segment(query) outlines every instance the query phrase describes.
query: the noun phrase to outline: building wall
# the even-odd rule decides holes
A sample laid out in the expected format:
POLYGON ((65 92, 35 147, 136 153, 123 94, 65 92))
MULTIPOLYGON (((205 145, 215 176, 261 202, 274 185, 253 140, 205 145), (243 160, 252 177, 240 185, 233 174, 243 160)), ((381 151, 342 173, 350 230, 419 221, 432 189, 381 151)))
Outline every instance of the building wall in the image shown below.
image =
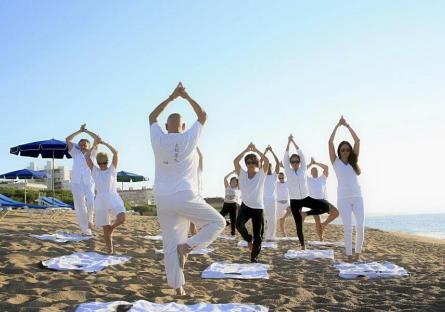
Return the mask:
POLYGON ((142 205, 151 205, 155 204, 153 190, 149 188, 144 188, 136 190, 129 189, 131 190, 118 190, 119 195, 120 195, 123 200, 133 206, 142 205))

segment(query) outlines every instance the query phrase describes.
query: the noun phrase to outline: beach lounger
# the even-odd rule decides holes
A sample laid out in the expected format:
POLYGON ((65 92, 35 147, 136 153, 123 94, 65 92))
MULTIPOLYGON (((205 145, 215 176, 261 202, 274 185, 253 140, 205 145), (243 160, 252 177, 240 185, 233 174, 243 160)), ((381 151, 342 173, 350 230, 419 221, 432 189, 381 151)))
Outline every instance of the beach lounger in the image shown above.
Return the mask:
POLYGON ((55 220, 56 218, 65 216, 68 212, 74 209, 75 208, 71 205, 67 204, 60 200, 56 198, 50 197, 39 197, 37 200, 38 203, 46 207, 50 213, 51 211, 50 218, 51 219, 55 220))
POLYGON ((46 208, 45 206, 27 204, 17 201, 14 200, 4 195, 0 194, 0 220, 4 218, 8 213, 15 210, 16 209, 26 209, 24 210, 33 209, 37 209, 42 210, 46 208))

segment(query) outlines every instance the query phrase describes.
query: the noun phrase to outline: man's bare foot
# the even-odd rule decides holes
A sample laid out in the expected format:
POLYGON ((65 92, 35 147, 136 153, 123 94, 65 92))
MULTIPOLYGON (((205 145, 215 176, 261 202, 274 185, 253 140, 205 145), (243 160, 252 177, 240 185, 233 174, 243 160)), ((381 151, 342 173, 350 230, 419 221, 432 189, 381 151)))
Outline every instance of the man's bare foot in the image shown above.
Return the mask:
POLYGON ((183 244, 179 244, 177 245, 177 249, 179 260, 179 265, 182 270, 184 269, 187 258, 192 248, 186 244, 185 243, 183 244))
POLYGON ((353 260, 357 262, 360 262, 361 260, 361 258, 360 253, 355 253, 354 256, 353 260))
POLYGON ((354 262, 354 259, 352 255, 349 255, 347 256, 348 258, 347 262, 351 263, 354 262))
POLYGON ((252 242, 248 242, 248 248, 251 252, 253 249, 253 243, 252 242))
POLYGON ((180 288, 175 289, 176 293, 176 295, 181 296, 187 295, 186 294, 186 293, 183 288, 184 287, 180 287, 180 288))
POLYGON ((303 246, 301 246, 302 251, 303 250, 306 250, 306 248, 304 244, 303 246))
POLYGON ((88 222, 88 227, 92 232, 94 229, 94 224, 92 222, 88 222))

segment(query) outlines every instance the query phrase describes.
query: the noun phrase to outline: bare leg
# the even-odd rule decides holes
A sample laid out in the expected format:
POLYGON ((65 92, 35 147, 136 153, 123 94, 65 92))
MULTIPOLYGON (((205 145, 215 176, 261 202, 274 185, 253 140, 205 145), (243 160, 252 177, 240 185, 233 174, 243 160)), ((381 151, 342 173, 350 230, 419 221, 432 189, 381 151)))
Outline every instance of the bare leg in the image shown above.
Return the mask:
POLYGON ((324 231, 328 224, 329 224, 339 216, 339 212, 337 208, 333 207, 332 207, 329 212, 328 218, 323 222, 321 226, 322 226, 322 232, 324 231))
POLYGON ((181 287, 176 289, 175 289, 177 297, 178 296, 182 296, 186 295, 185 291, 184 291, 183 287, 181 287))
POLYGON ((323 241, 323 231, 319 215, 313 215, 313 216, 315 223, 316 231, 320 241, 323 241))
POLYGON ((112 233, 112 226, 110 225, 105 225, 107 226, 103 226, 104 238, 107 249, 109 254, 111 254, 114 252, 113 248, 111 235, 112 233))
POLYGON ((195 225, 192 223, 190 223, 190 232, 192 236, 196 235, 197 234, 197 230, 195 225))
POLYGON ((185 244, 179 244, 177 245, 177 249, 179 260, 179 265, 182 270, 184 270, 185 265, 188 255, 191 251, 192 249, 188 244, 184 243, 185 244))
POLYGON ((281 232, 283 237, 286 237, 287 235, 285 228, 285 217, 281 218, 279 220, 280 233, 281 232))
POLYGON ((358 253, 355 253, 354 256, 354 261, 359 262, 361 260, 361 256, 360 255, 362 254, 358 253))

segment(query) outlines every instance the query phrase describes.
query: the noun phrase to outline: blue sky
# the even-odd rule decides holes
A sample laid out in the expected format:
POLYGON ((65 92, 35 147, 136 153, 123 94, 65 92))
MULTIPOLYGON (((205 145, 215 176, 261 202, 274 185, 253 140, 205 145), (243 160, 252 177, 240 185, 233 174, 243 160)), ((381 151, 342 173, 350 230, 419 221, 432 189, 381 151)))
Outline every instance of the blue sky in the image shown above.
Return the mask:
MULTIPOLYGON (((282 155, 288 134, 292 132, 308 157, 313 156, 320 161, 328 162, 327 139, 340 115, 344 114, 362 139, 361 166, 367 213, 443 212, 443 160, 445 127, 444 88, 445 23, 443 17, 445 5, 442 1, 276 1, 193 1, 133 1, 124 3, 120 1, 2 1, 0 5, 0 114, 2 118, 0 148, 0 172, 26 167, 31 159, 9 155, 9 147, 22 143, 53 137, 62 139, 84 122, 121 151, 120 169, 143 174, 154 179, 153 157, 148 136, 148 114, 181 80, 190 93, 208 112, 209 118, 200 144, 205 156, 204 193, 209 196, 223 196, 222 176, 232 169, 232 158, 251 141, 263 149, 269 143, 282 155)), ((176 101, 161 118, 162 123, 169 112, 180 111, 190 125, 196 118, 186 102, 176 101)), ((336 179, 333 173, 328 182, 330 200, 335 201, 336 179)), ((343 130, 338 139, 349 138, 343 130)), ((67 160, 58 164, 71 165, 67 160)))

